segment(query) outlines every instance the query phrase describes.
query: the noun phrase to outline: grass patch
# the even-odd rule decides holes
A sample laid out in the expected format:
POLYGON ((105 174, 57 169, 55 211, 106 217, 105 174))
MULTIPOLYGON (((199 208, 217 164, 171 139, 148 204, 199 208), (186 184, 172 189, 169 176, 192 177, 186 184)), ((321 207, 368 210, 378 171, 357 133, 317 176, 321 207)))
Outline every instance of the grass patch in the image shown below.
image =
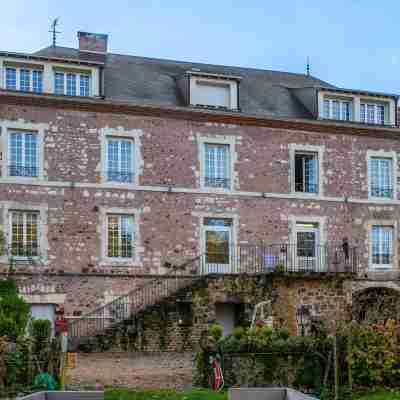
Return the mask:
POLYGON ((179 392, 172 390, 145 390, 113 389, 107 389, 105 395, 105 400, 227 400, 227 392, 218 393, 208 390, 198 389, 187 392, 179 392))
POLYGON ((364 394, 356 398, 356 400, 400 400, 400 392, 379 391, 375 392, 369 393, 368 394, 364 394))

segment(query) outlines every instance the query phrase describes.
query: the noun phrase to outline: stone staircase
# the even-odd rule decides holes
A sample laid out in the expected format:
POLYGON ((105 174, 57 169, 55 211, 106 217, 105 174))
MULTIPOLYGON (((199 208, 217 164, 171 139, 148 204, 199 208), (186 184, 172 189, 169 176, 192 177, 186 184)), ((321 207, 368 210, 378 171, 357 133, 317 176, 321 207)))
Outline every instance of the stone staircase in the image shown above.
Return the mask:
MULTIPOLYGON (((92 338, 100 338, 112 334, 116 327, 128 320, 132 321, 136 316, 149 310, 164 302, 173 299, 186 292, 198 282, 202 280, 202 276, 196 275, 176 275, 162 275, 147 279, 145 283, 136 287, 131 291, 100 307, 80 317, 69 322, 68 331, 69 346, 71 351, 77 350, 82 342, 86 342, 92 338)), ((183 270, 190 263, 187 263, 179 268, 183 270)), ((194 264, 198 259, 189 261, 194 264)))

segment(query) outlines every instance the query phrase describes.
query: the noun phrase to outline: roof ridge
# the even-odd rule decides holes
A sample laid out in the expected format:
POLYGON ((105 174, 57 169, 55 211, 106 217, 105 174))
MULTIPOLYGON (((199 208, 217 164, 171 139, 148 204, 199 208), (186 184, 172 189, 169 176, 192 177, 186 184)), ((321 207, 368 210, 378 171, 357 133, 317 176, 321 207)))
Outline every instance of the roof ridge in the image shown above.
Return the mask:
MULTIPOLYGON (((292 72, 282 70, 266 69, 259 68, 255 67, 251 67, 234 65, 218 64, 202 62, 194 61, 187 61, 168 58, 149 57, 131 54, 127 54, 108 52, 104 54, 106 55, 137 58, 136 59, 159 61, 174 63, 192 65, 202 65, 212 67, 219 67, 236 69, 243 70, 248 70, 262 72, 280 73, 282 74, 295 76, 314 79, 322 82, 327 83, 316 77, 312 75, 307 75, 306 73, 292 72)), ((56 46, 56 49, 64 49, 79 52, 79 49, 71 47, 63 46, 56 46)), ((48 49, 52 49, 52 46, 48 46, 30 54, 36 54, 48 49)))

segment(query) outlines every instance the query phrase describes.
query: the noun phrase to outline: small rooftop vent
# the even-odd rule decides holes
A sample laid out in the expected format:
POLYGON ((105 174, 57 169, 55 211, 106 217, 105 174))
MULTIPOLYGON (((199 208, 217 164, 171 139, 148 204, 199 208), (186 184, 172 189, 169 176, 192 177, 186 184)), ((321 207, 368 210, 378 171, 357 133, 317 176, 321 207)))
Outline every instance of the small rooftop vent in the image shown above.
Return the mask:
POLYGON ((78 31, 79 49, 81 51, 87 52, 102 53, 106 53, 107 49, 108 35, 104 34, 92 33, 78 31))

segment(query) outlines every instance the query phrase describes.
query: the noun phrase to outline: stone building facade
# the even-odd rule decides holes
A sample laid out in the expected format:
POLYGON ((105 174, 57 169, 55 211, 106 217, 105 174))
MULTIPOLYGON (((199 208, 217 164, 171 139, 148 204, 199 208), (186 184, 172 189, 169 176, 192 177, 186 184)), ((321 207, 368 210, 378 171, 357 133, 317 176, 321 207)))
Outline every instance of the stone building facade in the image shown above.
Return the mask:
POLYGON ((225 294, 229 282, 239 279, 242 283, 271 278, 278 290, 276 319, 296 332, 296 311, 300 305, 308 305, 314 315, 323 318, 350 318, 353 293, 382 286, 398 292, 398 225, 400 206, 397 178, 400 145, 396 114, 397 98, 389 95, 339 89, 310 76, 127 57, 78 49, 50 48, 28 55, 0 53, 0 117, 1 139, 0 216, 3 247, 0 270, 3 277, 12 269, 26 298, 35 305, 64 304, 66 314, 71 320, 87 313, 138 287, 148 278, 174 273, 174 266, 189 265, 179 274, 191 274, 193 265, 206 273, 219 272, 207 284, 207 314, 197 311, 194 299, 192 313, 199 329, 192 338, 194 343, 200 331, 217 319, 215 304, 247 304, 247 313, 268 295, 242 292, 238 301, 225 294), (24 71, 43 71, 42 90, 22 90, 24 71), (196 93, 194 86, 199 75, 211 86, 208 91, 196 93), (110 179, 111 151, 116 151, 117 179, 110 179), (209 248, 225 249, 229 254, 217 254, 216 261, 209 261, 209 248), (195 96, 210 99, 210 106, 190 102, 195 96), (277 270, 284 267, 285 279, 266 274, 277 270), (124 152, 129 151, 129 169, 122 168, 124 152), (290 278, 290 272, 307 272, 306 276, 290 278), (259 94, 257 86, 266 82, 265 93, 259 94), (111 239, 110 217, 117 234, 111 239), (130 238, 121 238, 124 223, 130 238), (32 149, 29 135, 35 135, 34 156, 32 149), (86 76, 90 77, 91 87, 86 94, 86 76), (124 243, 133 248, 120 254, 124 243), (72 93, 56 93, 58 86, 72 93), (56 74, 54 85, 47 74, 56 74), (248 249, 257 249, 253 260, 248 249), (109 138, 117 138, 114 150, 109 138), (281 261, 282 247, 285 251, 285 262, 281 261), (224 104, 224 96, 230 96, 228 105, 224 104), (246 260, 238 255, 240 250, 246 254, 246 260), (78 89, 70 89, 80 79, 78 89), (133 144, 127 151, 125 140, 133 144), (13 73, 18 84, 13 88, 13 73), (171 102, 172 94, 180 101, 171 102), (259 249, 272 249, 260 254, 259 249))

